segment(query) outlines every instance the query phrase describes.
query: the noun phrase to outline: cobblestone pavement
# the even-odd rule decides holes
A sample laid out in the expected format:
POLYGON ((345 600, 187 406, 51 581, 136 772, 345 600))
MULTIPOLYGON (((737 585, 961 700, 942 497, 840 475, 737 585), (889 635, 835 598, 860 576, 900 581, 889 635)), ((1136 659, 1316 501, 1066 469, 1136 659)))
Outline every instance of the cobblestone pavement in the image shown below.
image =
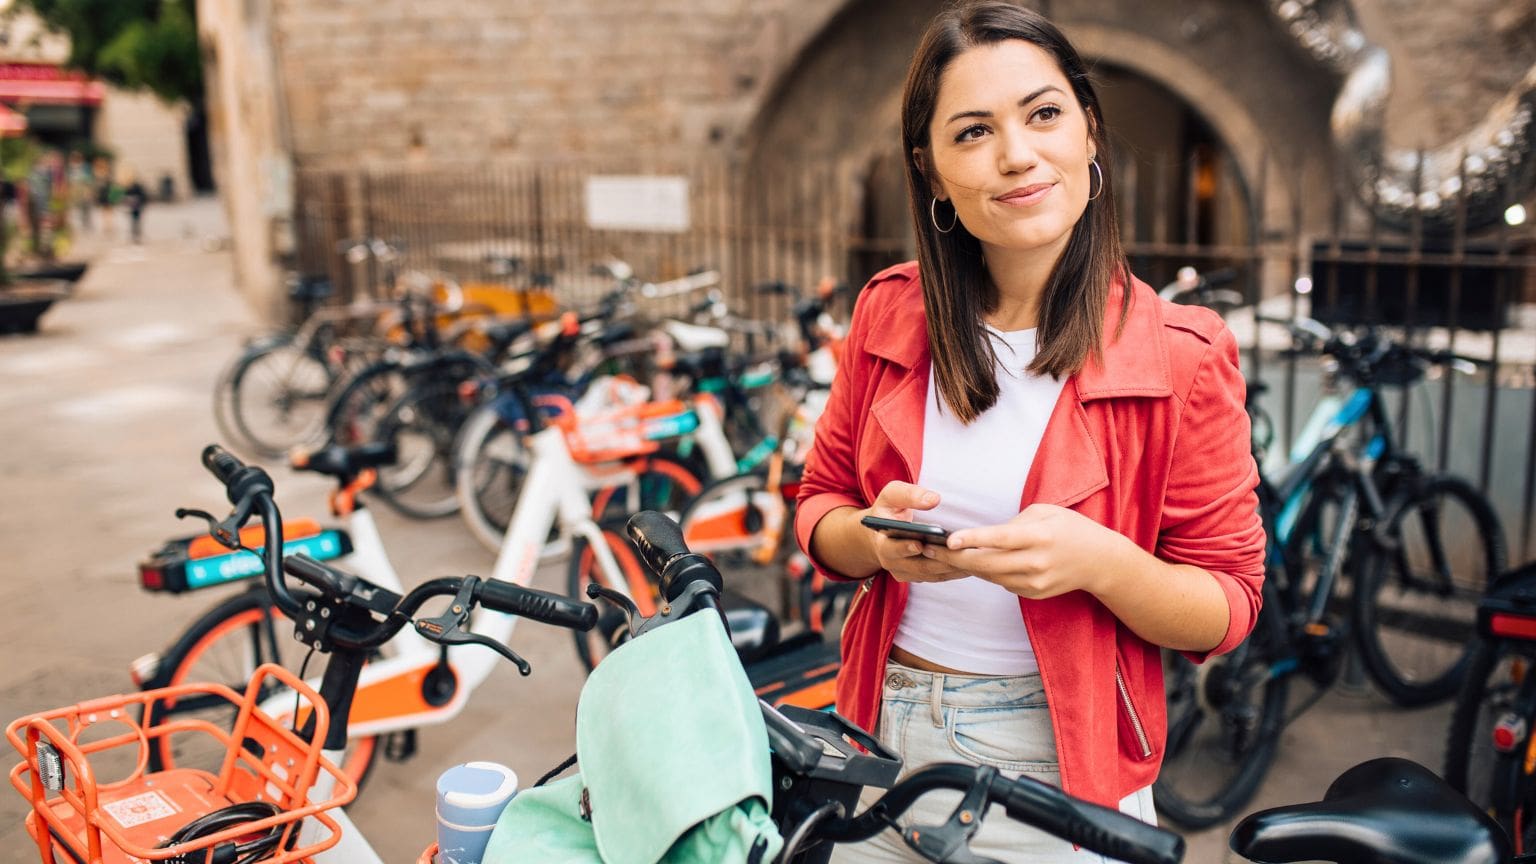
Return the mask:
MULTIPOLYGON (((45 315, 41 334, 0 338, 0 511, 0 599, 14 623, 0 634, 0 720, 127 689, 129 660, 167 645, 175 633, 217 598, 152 596, 137 589, 135 563, 165 539, 193 532, 171 515, 178 505, 220 510, 223 502, 216 486, 198 465, 198 450, 217 436, 210 409, 212 382, 245 337, 258 329, 232 284, 222 216, 215 200, 149 209, 144 247, 115 247, 98 241, 81 244, 95 262, 74 296, 45 315)), ((455 721, 420 732, 420 752, 406 764, 379 764, 352 815, 389 864, 409 864, 433 836, 433 783, 440 769, 476 757, 506 762, 529 782, 571 752, 579 675, 567 634, 527 625, 518 628, 514 647, 534 664, 534 676, 523 680, 509 666, 490 680, 455 721)), ((1362 688, 1333 693, 1286 730, 1278 763, 1256 806, 1316 797, 1345 767, 1375 755, 1404 755, 1438 768, 1447 708, 1402 713, 1362 688)), ((378 516, 390 553, 407 585, 438 575, 489 572, 492 561, 455 519, 416 524, 379 509, 378 516)), ((22 809, 17 795, 0 789, 0 862, 36 861, 20 823, 22 809)), ((325 485, 278 469, 279 501, 290 514, 322 514, 325 485)), ((1231 862, 1222 828, 1191 837, 1190 862, 1231 862)), ((546 566, 534 581, 539 587, 562 587, 563 570, 546 566)))

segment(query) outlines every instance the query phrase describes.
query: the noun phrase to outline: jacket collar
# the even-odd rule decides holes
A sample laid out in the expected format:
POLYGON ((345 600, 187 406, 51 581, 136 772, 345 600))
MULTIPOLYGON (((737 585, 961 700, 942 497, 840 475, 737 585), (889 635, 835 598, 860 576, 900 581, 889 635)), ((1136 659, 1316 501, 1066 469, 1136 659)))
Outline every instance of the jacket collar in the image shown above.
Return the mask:
MULTIPOLYGON (((1120 290, 1112 290, 1104 329, 1110 336, 1101 362, 1092 360, 1067 383, 1048 424, 1038 450, 1051 456, 1033 462, 1021 498, 1021 508, 1037 502, 1069 507, 1109 484, 1104 451, 1110 442, 1097 440, 1083 403, 1118 396, 1164 397, 1172 394, 1160 303, 1150 288, 1138 281, 1133 282, 1133 306, 1117 339, 1114 334, 1119 322, 1120 290)), ((915 263, 882 276, 908 277, 887 294, 884 285, 873 289, 882 293, 861 302, 878 302, 881 308, 872 311, 865 349, 905 370, 891 388, 872 405, 872 413, 904 465, 908 482, 917 482, 920 475, 924 415, 931 357, 927 339, 926 322, 915 263)))
MULTIPOLYGON (((1121 396, 1165 397, 1171 395, 1169 360, 1165 343, 1162 309, 1151 289, 1139 280, 1132 280, 1133 305, 1117 338, 1121 292, 1120 285, 1113 286, 1106 310, 1104 329, 1107 339, 1101 362, 1093 357, 1071 381, 1081 402, 1121 396)), ((926 371, 930 356, 920 282, 914 265, 910 265, 906 284, 898 286, 898 292, 880 300, 883 308, 872 320, 866 344, 868 351, 907 369, 926 371)))

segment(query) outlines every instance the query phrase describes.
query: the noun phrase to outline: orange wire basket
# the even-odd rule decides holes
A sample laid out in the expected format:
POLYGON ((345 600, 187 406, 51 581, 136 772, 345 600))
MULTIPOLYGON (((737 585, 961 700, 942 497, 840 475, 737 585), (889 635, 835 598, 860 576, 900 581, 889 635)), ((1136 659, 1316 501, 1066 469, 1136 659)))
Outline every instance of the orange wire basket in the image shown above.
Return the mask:
POLYGON ((283 668, 269 664, 258 667, 243 695, 220 684, 189 684, 104 698, 21 718, 8 725, 5 736, 24 758, 9 774, 12 785, 32 804, 25 823, 45 864, 62 861, 86 864, 135 864, 173 859, 200 863, 212 859, 214 847, 277 829, 282 836, 270 864, 305 861, 341 841, 341 829, 325 811, 349 804, 358 792, 355 783, 321 754, 329 722, 328 710, 316 692, 283 668), (191 767, 148 773, 149 749, 163 737, 176 741, 210 735, 224 750, 218 774, 191 767), (209 836, 159 848, 172 834, 196 818, 237 802, 273 802, 279 809, 274 816, 230 827, 209 836), (277 683, 297 691, 317 712, 313 742, 306 741, 258 708, 264 683, 277 683), (201 719, 173 719, 147 728, 140 721, 155 703, 188 698, 225 700, 238 709, 233 727, 226 730, 201 719), (137 746, 136 766, 127 778, 113 782, 98 782, 90 757, 137 746), (63 768, 61 791, 47 791, 37 749, 42 741, 59 755, 63 768), (324 802, 309 802, 309 792, 323 771, 336 780, 332 796, 324 802), (123 732, 82 742, 84 733, 109 723, 123 727, 123 732), (309 818, 324 828, 297 839, 301 826, 309 818))

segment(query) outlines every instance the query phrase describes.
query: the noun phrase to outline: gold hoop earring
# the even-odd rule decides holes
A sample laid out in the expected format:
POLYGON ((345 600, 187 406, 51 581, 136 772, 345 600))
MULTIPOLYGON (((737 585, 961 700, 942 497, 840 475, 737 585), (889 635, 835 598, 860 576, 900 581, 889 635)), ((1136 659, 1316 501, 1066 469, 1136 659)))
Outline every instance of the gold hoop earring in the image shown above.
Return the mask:
POLYGON ((930 211, 931 220, 936 231, 941 234, 951 234, 955 228, 958 221, 958 210, 955 211, 954 216, 948 229, 941 228, 938 222, 936 212, 936 207, 939 200, 935 197, 931 200, 930 211))
MULTIPOLYGON (((1102 172, 1102 168, 1098 165, 1096 158, 1090 160, 1090 168, 1098 175, 1099 183, 1099 188, 1098 192, 1089 196, 1087 200, 1090 201, 1096 200, 1102 193, 1104 188, 1104 182, 1102 172)), ((1093 185, 1090 179, 1090 188, 1093 185)))

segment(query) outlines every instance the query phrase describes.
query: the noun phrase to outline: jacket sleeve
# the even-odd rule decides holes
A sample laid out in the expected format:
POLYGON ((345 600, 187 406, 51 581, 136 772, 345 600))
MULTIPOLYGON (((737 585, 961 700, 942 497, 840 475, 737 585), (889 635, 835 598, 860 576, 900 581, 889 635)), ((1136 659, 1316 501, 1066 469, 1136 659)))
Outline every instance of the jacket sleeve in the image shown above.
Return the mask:
POLYGON ((1235 648, 1253 629, 1262 601, 1264 571, 1265 535, 1258 507, 1258 472, 1251 450, 1249 418, 1244 406, 1246 385, 1239 368, 1236 342, 1230 331, 1223 327, 1199 364, 1177 428, 1156 553, 1162 560, 1199 567, 1214 575, 1225 594, 1229 609, 1229 623, 1224 639, 1209 652, 1185 654, 1197 663, 1235 648))
POLYGON ((813 445, 807 457, 798 494, 795 515, 795 531, 797 542, 816 568, 830 578, 845 580, 849 578, 827 567, 812 554, 809 546, 813 528, 828 512, 842 506, 867 507, 858 481, 857 454, 860 412, 855 403, 862 399, 871 365, 869 356, 864 350, 873 292, 871 282, 860 294, 855 305, 842 358, 832 384, 827 404, 816 426, 813 445))

